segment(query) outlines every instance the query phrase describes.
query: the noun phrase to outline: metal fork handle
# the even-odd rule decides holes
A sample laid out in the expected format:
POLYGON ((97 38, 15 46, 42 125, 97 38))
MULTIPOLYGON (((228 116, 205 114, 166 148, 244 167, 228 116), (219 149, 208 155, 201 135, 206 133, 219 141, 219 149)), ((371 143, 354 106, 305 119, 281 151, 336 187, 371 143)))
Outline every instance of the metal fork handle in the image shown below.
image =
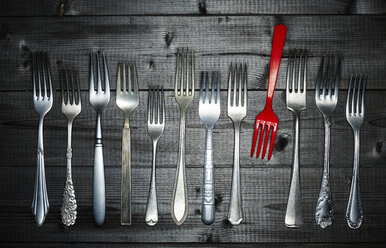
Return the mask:
POLYGON ((299 227, 303 225, 302 201, 301 199, 300 176, 299 153, 299 113, 294 113, 295 119, 295 131, 294 152, 293 167, 292 172, 292 176, 289 194, 286 213, 285 220, 285 225, 288 227, 299 227))
POLYGON ((179 143, 179 152, 176 173, 173 190, 171 205, 171 214, 173 219, 177 225, 181 225, 185 220, 187 216, 188 210, 187 189, 185 167, 185 136, 186 114, 186 109, 181 109, 180 134, 179 133, 180 138, 179 143))
POLYGON ((49 204, 47 192, 45 173, 44 155, 43 142, 43 123, 44 117, 40 117, 39 121, 38 138, 37 160, 37 164, 35 178, 34 192, 32 204, 32 211, 35 217, 36 225, 40 226, 43 224, 48 212, 49 208, 49 204))
POLYGON ((101 128, 101 118, 99 113, 97 117, 96 137, 96 141, 94 149, 94 160, 93 183, 93 211, 94 221, 96 225, 100 226, 104 223, 105 217, 105 177, 104 172, 103 149, 101 128))
POLYGON ((243 220, 242 200, 241 197, 240 175, 239 154, 240 131, 240 123, 234 123, 234 133, 235 137, 234 154, 234 162, 232 178, 232 182, 231 195, 228 214, 228 219, 232 225, 239 225, 243 220))
POLYGON ((330 143, 330 133, 331 117, 324 117, 325 127, 325 136, 324 159, 323 174, 322 178, 321 187, 318 199, 316 208, 315 217, 316 222, 320 227, 325 228, 333 223, 334 215, 333 216, 334 210, 333 200, 332 196, 330 183, 329 178, 329 165, 330 143))
POLYGON ((151 182, 150 186, 148 199, 146 213, 145 219, 146 223, 150 226, 154 226, 158 221, 157 197, 156 190, 156 158, 157 140, 156 140, 154 141, 153 142, 153 152, 152 167, 151 182))
POLYGON ((350 192, 350 195, 347 208, 346 215, 347 222, 349 227, 353 229, 357 229, 361 226, 363 218, 363 211, 361 201, 360 191, 359 174, 359 166, 360 144, 360 137, 359 130, 354 130, 354 140, 355 144, 354 151, 354 158, 353 173, 350 192))
POLYGON ((212 133, 212 127, 206 127, 206 142, 205 157, 203 186, 202 207, 201 219, 203 223, 209 225, 213 223, 215 219, 215 210, 214 187, 214 178, 213 173, 214 169, 213 162, 213 156, 212 133))
POLYGON ((122 166, 121 187, 121 225, 131 225, 131 135, 128 117, 124 119, 126 119, 124 128, 122 130, 122 166))

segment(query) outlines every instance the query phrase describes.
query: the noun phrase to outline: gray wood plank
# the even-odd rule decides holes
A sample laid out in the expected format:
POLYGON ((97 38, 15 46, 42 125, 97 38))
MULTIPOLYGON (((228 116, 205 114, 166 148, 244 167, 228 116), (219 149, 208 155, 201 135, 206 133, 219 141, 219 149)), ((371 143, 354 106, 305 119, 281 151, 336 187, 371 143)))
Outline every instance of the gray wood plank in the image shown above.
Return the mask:
POLYGON ((346 1, 330 0, 324 1, 310 0, 306 1, 298 0, 284 1, 286 0, 273 1, 256 0, 250 1, 246 0, 230 1, 206 0, 184 1, 168 0, 155 1, 153 0, 142 0, 120 1, 115 0, 103 1, 84 0, 80 1, 72 0, 46 1, 31 0, 33 1, 13 0, 1 1, 0 16, 54 16, 105 15, 245 15, 274 14, 378 14, 382 14, 386 13, 386 5, 384 1, 380 0, 367 0, 346 1))
MULTIPOLYGON (((34 111, 30 92, 12 92, 10 93, 0 93, 0 113, 1 121, 0 136, 2 140, 0 147, 1 167, 28 166, 35 167, 38 117, 34 111)), ((285 92, 276 92, 273 107, 280 121, 276 142, 272 158, 268 161, 254 158, 250 158, 250 152, 255 119, 257 114, 261 111, 265 103, 265 91, 249 92, 248 114, 242 125, 240 153, 241 165, 245 167, 275 167, 279 166, 290 167, 292 163, 294 126, 292 113, 285 107, 285 92)), ((368 91, 366 98, 366 116, 361 135, 361 161, 368 166, 383 167, 386 155, 384 147, 386 120, 386 102, 384 98, 385 91, 368 91)), ((301 162, 302 166, 311 167, 317 165, 322 166, 323 159, 324 129, 322 118, 315 105, 314 94, 311 90, 307 96, 307 110, 301 114, 301 129, 300 140, 301 162)), ((65 150, 67 134, 67 122, 61 111, 59 91, 55 95, 53 109, 46 115, 44 138, 45 145, 46 163, 48 167, 62 167, 65 163, 65 150)), ((74 155, 73 164, 77 167, 89 167, 93 165, 92 157, 95 133, 95 112, 89 103, 87 91, 82 93, 83 110, 74 123, 73 142, 74 155)), ((332 120, 331 163, 333 167, 351 167, 353 154, 353 137, 352 130, 345 118, 345 110, 346 92, 342 90, 339 96, 339 103, 332 120)), ((177 162, 179 118, 179 109, 172 91, 166 91, 166 128, 158 147, 158 165, 165 168, 174 168, 177 162)), ((147 93, 143 91, 140 94, 140 104, 131 116, 132 137, 132 160, 133 167, 143 167, 151 164, 151 141, 147 133, 146 120, 147 93)), ((105 153, 105 163, 107 167, 121 163, 121 132, 123 124, 123 113, 116 107, 114 94, 112 94, 111 101, 104 113, 102 119, 105 153)), ((189 167, 201 167, 204 160, 205 128, 198 116, 198 95, 188 110, 187 125, 186 162, 189 167)), ((214 129, 214 159, 216 166, 229 168, 233 162, 233 128, 231 120, 226 116, 226 92, 222 92, 221 116, 214 129)))
POLYGON ((276 89, 285 89, 285 78, 288 52, 294 48, 307 49, 309 53, 308 74, 310 89, 314 88, 316 75, 323 54, 339 54, 343 56, 342 87, 346 89, 351 72, 363 72, 369 76, 369 89, 385 89, 386 65, 384 39, 386 41, 385 16, 328 16, 246 16, 214 17, 174 16, 170 17, 146 16, 122 17, 81 17, 59 18, 48 17, 0 18, 0 33, 3 38, 0 42, 0 52, 6 56, 0 57, 0 91, 21 90, 32 89, 29 51, 42 50, 49 52, 55 88, 59 89, 58 76, 58 69, 63 66, 73 66, 79 70, 82 89, 88 89, 89 52, 93 50, 105 50, 108 56, 110 73, 111 87, 115 89, 116 63, 122 60, 136 61, 137 65, 141 89, 146 89, 149 84, 161 84, 167 89, 172 89, 174 84, 173 79, 175 71, 175 52, 178 47, 187 46, 195 50, 197 79, 201 70, 218 70, 222 72, 223 78, 227 77, 228 68, 231 62, 247 62, 249 70, 249 89, 259 90, 266 89, 271 49, 272 32, 275 24, 284 23, 288 29, 284 55, 276 89))

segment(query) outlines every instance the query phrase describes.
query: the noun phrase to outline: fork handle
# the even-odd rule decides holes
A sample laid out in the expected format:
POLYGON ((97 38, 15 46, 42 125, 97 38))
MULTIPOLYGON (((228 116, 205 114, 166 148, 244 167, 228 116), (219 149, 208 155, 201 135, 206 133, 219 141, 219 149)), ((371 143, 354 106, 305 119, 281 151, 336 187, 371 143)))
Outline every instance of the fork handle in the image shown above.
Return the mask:
POLYGON ((100 226, 104 223, 105 217, 105 180, 104 169, 103 150, 102 137, 101 122, 101 118, 100 114, 97 115, 96 134, 96 142, 94 148, 94 160, 93 183, 93 211, 94 221, 96 225, 100 226))
POLYGON ((272 101, 273 97, 279 69, 280 65, 280 62, 285 41, 286 33, 286 27, 281 24, 277 24, 274 29, 272 47, 270 65, 270 69, 268 82, 267 97, 267 101, 266 105, 272 107, 272 101))
POLYGON ((295 131, 294 152, 293 167, 292 172, 292 176, 289 194, 286 213, 285 220, 285 225, 288 227, 299 227, 303 225, 303 221, 302 202, 301 198, 300 177, 299 152, 299 113, 295 113, 295 131))
POLYGON ((121 225, 131 225, 131 138, 130 134, 131 134, 129 125, 125 126, 122 131, 122 164, 121 187, 121 225))
POLYGON ((149 190, 149 194, 147 204, 145 218, 145 222, 150 226, 154 226, 158 221, 158 212, 157 203, 156 182, 156 158, 157 140, 156 140, 154 141, 153 142, 153 152, 152 167, 151 178, 151 182, 149 190))
POLYGON ((203 223, 209 225, 213 223, 215 219, 215 210, 214 187, 214 180, 213 173, 214 169, 213 162, 213 157, 212 134, 212 127, 206 129, 206 142, 205 157, 204 174, 203 185, 202 208, 201 219, 203 223))
POLYGON ((349 227, 353 229, 357 229, 361 226, 363 218, 363 211, 361 201, 360 191, 359 174, 359 166, 360 144, 360 139, 359 130, 354 131, 354 140, 355 144, 354 151, 354 160, 353 173, 350 192, 350 195, 347 208, 346 215, 347 222, 349 227))

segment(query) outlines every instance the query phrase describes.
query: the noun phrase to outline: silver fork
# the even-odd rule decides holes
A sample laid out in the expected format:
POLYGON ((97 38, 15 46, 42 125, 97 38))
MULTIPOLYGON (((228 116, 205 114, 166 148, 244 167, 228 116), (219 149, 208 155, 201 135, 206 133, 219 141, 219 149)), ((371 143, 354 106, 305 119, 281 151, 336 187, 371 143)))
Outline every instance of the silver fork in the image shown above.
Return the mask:
POLYGON ((146 214, 145 220, 148 225, 153 226, 158 222, 157 197, 156 192, 156 155, 157 143, 164 131, 165 123, 165 104, 163 88, 162 87, 160 91, 158 87, 155 89, 149 89, 148 104, 148 119, 147 126, 149 135, 153 142, 153 149, 152 170, 151 181, 147 205, 146 214))
POLYGON ((35 221, 39 227, 43 224, 49 209, 49 203, 47 193, 44 158, 43 137, 43 124, 45 115, 50 111, 53 103, 53 92, 50 72, 49 61, 46 53, 41 52, 31 53, 32 65, 33 87, 33 101, 35 110, 39 116, 38 142, 37 151, 37 165, 35 177, 34 192, 32 204, 32 211, 35 217, 35 221), (49 96, 47 88, 49 84, 49 96))
POLYGON ((199 109, 199 114, 201 121, 205 124, 206 130, 206 139, 205 160, 203 178, 203 189, 202 206, 201 219, 204 224, 212 224, 215 219, 215 210, 214 205, 215 201, 214 196, 214 185, 213 170, 214 172, 213 159, 212 134, 213 127, 220 115, 220 72, 212 72, 211 81, 211 89, 209 89, 209 73, 202 72, 200 86, 199 109))
POLYGON ((232 187, 229 208, 228 215, 228 219, 232 225, 239 225, 243 220, 243 214, 241 193, 240 180, 239 150, 240 138, 240 125, 242 120, 246 117, 247 111, 247 65, 242 63, 234 66, 231 64, 229 68, 228 85, 228 97, 227 114, 232 120, 234 128, 235 142, 234 149, 234 161, 232 181, 232 187))
POLYGON ((353 173, 350 192, 350 195, 347 208, 346 215, 347 222, 349 227, 353 229, 357 229, 361 226, 363 218, 363 211, 361 203, 360 189, 359 178, 359 166, 360 158, 359 160, 360 150, 360 129, 362 124, 364 120, 365 112, 365 107, 364 103, 365 97, 365 90, 367 78, 366 75, 359 74, 355 74, 355 77, 352 73, 351 77, 347 95, 346 110, 346 118, 353 130, 355 146, 354 147, 354 158, 353 173), (358 83, 357 90, 356 87, 357 81, 358 83), (350 96, 351 98, 351 105, 350 102, 350 96))
POLYGON ((63 114, 67 117, 68 121, 68 140, 66 157, 67 161, 66 172, 66 180, 63 197, 63 202, 61 210, 61 215, 62 223, 67 226, 74 225, 77 217, 77 203, 75 197, 75 193, 72 178, 72 171, 71 167, 72 151, 71 145, 72 133, 72 128, 73 122, 75 118, 81 111, 81 99, 79 81, 78 75, 76 71, 67 69, 64 69, 61 73, 60 77, 61 81, 62 109, 63 114))
POLYGON ((299 227, 303 225, 303 219, 300 180, 299 150, 299 125, 301 111, 306 110, 306 78, 307 56, 303 51, 291 51, 288 62, 287 73, 286 103, 289 110, 293 112, 295 119, 295 129, 294 152, 292 176, 285 219, 285 225, 288 227, 299 227), (290 72, 292 67, 292 73, 290 72), (296 69, 297 71, 297 77, 296 74, 296 69))
POLYGON ((177 49, 176 62, 175 87, 175 98, 180 108, 180 131, 179 152, 176 172, 171 203, 171 214, 174 221, 177 225, 181 225, 186 219, 188 211, 187 189, 185 167, 185 133, 186 113, 187 109, 193 100, 194 98, 194 81, 195 83, 194 52, 187 49, 177 49))
POLYGON ((333 223, 333 217, 334 209, 330 183, 329 178, 329 171, 330 135, 331 117, 337 105, 341 66, 341 62, 340 58, 336 59, 332 57, 327 58, 326 68, 324 70, 325 58, 323 57, 319 70, 316 82, 315 99, 317 108, 323 116, 325 129, 324 163, 323 169, 323 173, 320 191, 316 207, 315 216, 316 223, 322 228, 325 228, 333 223), (335 60, 337 60, 337 66, 335 66, 335 60))
POLYGON ((104 52, 102 54, 102 59, 100 59, 100 51, 95 54, 96 58, 97 78, 97 91, 94 87, 94 72, 93 53, 90 54, 90 85, 89 92, 90 102, 97 114, 96 131, 96 141, 94 149, 94 162, 93 185, 93 214, 95 223, 100 226, 104 223, 105 215, 105 177, 104 172, 103 149, 102 139, 101 116, 103 110, 110 101, 110 93, 108 71, 106 59, 104 52), (103 91, 102 84, 100 65, 103 61, 105 88, 103 91))
POLYGON ((130 114, 139 104, 138 83, 137 73, 135 65, 131 66, 123 62, 124 63, 118 63, 116 95, 116 104, 124 113, 125 117, 125 121, 122 133, 122 167, 121 190, 121 225, 131 225, 131 151, 130 130, 130 126, 129 122, 130 114), (123 85, 120 84, 122 79, 123 85), (122 77, 121 74, 121 68, 122 70, 122 77), (127 78, 126 75, 126 70, 127 72, 127 78))

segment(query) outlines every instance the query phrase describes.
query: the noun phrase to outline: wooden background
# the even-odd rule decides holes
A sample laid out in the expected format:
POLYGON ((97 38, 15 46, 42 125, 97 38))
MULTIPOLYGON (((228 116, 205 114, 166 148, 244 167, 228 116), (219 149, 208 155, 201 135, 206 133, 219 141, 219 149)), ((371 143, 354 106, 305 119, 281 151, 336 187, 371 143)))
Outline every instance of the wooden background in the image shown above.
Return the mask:
POLYGON ((0 155, 0 247, 126 247, 131 243, 136 247, 225 246, 231 242, 238 244, 233 247, 291 247, 320 247, 328 243, 338 247, 384 247, 386 227, 385 203, 386 195, 386 175, 384 142, 386 131, 386 2, 382 0, 360 0, 354 1, 322 0, 241 0, 231 1, 209 0, 135 0, 129 1, 83 0, 5 0, 0 3, 0 155), (204 156, 205 129, 199 118, 197 97, 188 111, 186 157, 189 200, 189 215, 183 226, 176 226, 170 217, 170 202, 177 158, 179 111, 173 96, 174 55, 177 47, 189 47, 196 51, 197 82, 200 70, 219 70, 222 74, 222 87, 226 89, 227 68, 231 62, 247 62, 249 71, 248 114, 242 125, 241 138, 241 164, 242 192, 245 221, 239 226, 232 226, 227 220, 233 158, 233 129, 231 121, 226 114, 226 93, 222 93, 222 112, 214 130, 214 145, 216 220, 212 226, 205 226, 200 219, 202 176, 204 156), (38 117, 33 110, 30 51, 49 51, 54 89, 59 89, 58 70, 63 66, 72 66, 79 70, 82 90, 82 114, 75 120, 73 136, 73 176, 78 206, 78 217, 76 225, 65 229, 60 223, 60 209, 65 178, 66 120, 60 109, 59 92, 55 92, 54 106, 46 117, 44 135, 48 194, 51 208, 43 227, 36 227, 30 208, 32 199, 36 154, 38 117), (316 71, 324 54, 340 54, 344 57, 338 107, 332 120, 331 163, 331 180, 336 213, 334 225, 324 230, 315 224, 314 213, 321 180, 324 136, 323 123, 314 101, 316 71), (305 225, 299 229, 289 229, 284 226, 284 220, 292 162, 294 126, 292 114, 285 107, 285 72, 289 49, 305 49, 309 51, 307 109, 302 114, 300 144, 302 190, 305 225), (108 57, 112 95, 110 103, 103 114, 103 125, 107 204, 106 223, 101 227, 95 227, 92 218, 92 175, 95 113, 88 100, 88 53, 96 50, 104 50, 108 57), (123 115, 115 104, 116 63, 120 60, 136 61, 140 84, 140 104, 131 117, 133 156, 133 226, 120 226, 120 156, 123 115), (366 99, 366 116, 361 135, 361 188, 365 215, 362 227, 358 230, 349 229, 344 218, 351 180, 353 157, 353 137, 351 128, 345 118, 346 92, 350 73, 365 72, 369 78, 366 99), (278 23, 286 24, 288 32, 274 100, 274 109, 280 121, 278 134, 272 159, 268 161, 249 157, 255 116, 264 107, 273 28, 278 23), (145 128, 147 89, 149 85, 163 85, 166 90, 167 120, 166 130, 159 144, 157 166, 159 223, 151 228, 145 224, 145 210, 150 179, 151 157, 151 141, 145 128))

